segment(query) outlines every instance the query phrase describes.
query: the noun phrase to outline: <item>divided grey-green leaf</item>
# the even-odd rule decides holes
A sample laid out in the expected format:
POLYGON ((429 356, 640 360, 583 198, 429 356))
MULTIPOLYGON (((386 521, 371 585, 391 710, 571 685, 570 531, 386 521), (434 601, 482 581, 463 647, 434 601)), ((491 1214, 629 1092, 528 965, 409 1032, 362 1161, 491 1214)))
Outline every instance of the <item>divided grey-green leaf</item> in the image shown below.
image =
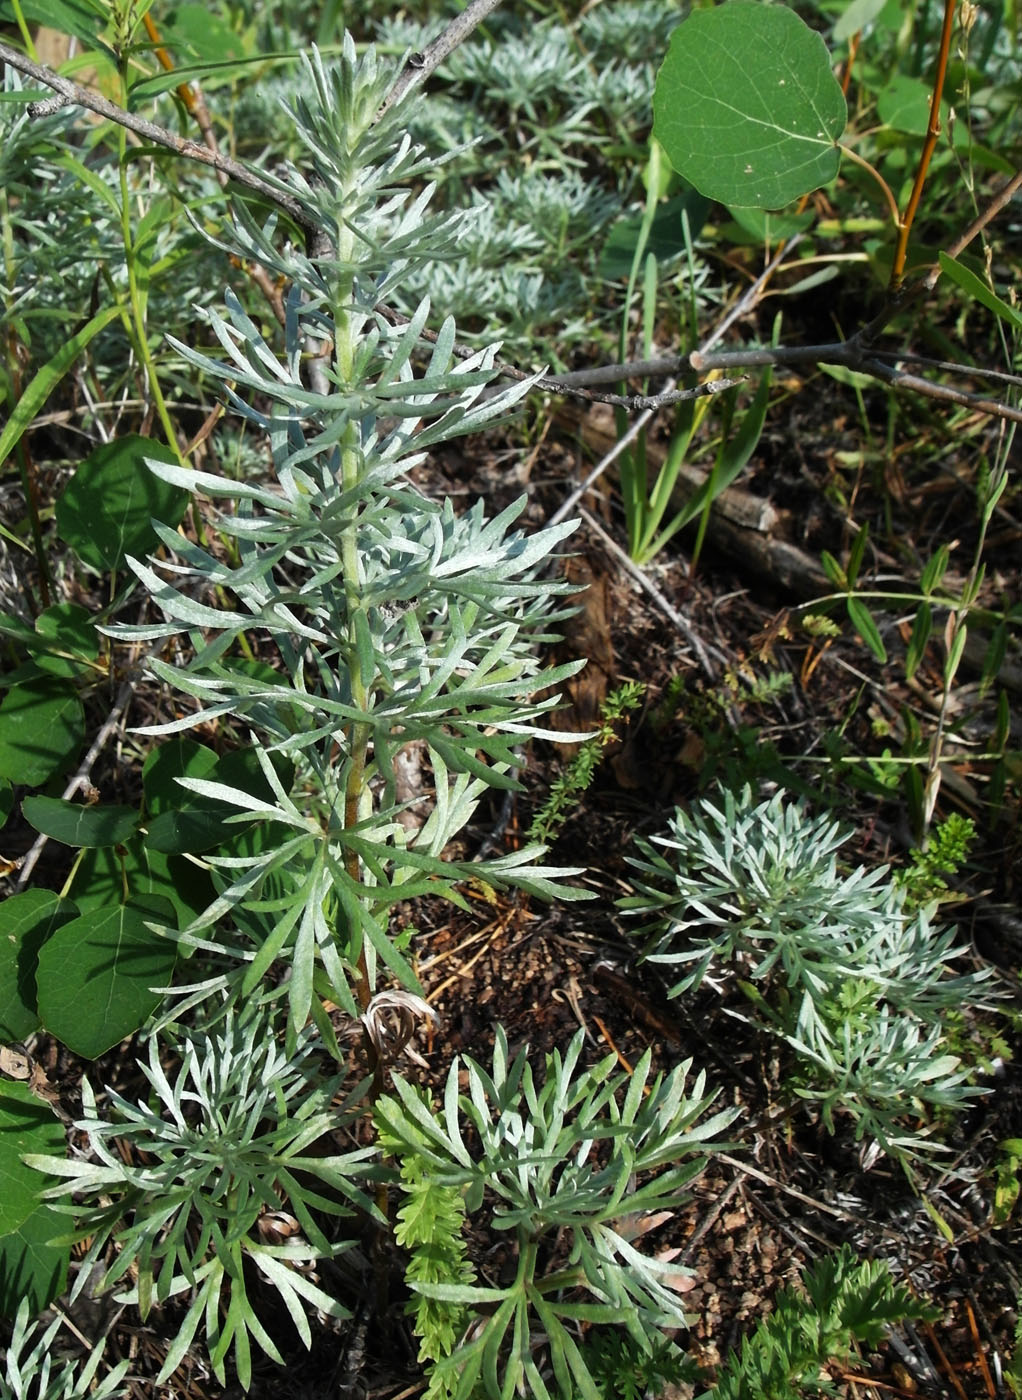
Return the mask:
POLYGON ((677 171, 708 197, 728 205, 778 209, 835 178, 839 164, 838 140, 846 123, 846 104, 822 38, 786 7, 747 0, 731 0, 713 9, 696 11, 673 32, 667 56, 657 77, 654 98, 654 133, 677 171))

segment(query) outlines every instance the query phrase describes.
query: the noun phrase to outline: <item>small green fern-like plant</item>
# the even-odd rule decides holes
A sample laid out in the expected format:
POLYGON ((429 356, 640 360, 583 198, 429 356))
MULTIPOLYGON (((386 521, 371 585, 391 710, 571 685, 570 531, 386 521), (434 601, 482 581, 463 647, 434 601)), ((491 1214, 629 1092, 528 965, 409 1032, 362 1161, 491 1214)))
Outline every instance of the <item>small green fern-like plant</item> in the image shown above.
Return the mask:
POLYGON ((619 738, 617 725, 641 704, 645 691, 644 685, 636 682, 626 682, 606 696, 600 710, 599 726, 578 748, 568 766, 553 783, 545 803, 533 820, 529 830, 530 839, 549 843, 564 824, 582 793, 588 789, 604 757, 607 747, 619 738))
POLYGON ((930 830, 925 848, 913 849, 910 853, 908 864, 895 874, 895 882, 904 893, 906 902, 914 907, 923 907, 934 902, 942 903, 955 897, 949 893, 946 877, 955 875, 966 861, 976 835, 975 825, 972 819, 953 811, 930 830))
MULTIPOLYGON (((646 1400, 646 1396, 664 1394, 666 1388, 694 1382, 700 1375, 699 1365, 673 1342, 666 1338, 655 1341, 649 1351, 639 1347, 628 1333, 618 1329, 592 1328, 580 1348, 601 1400, 646 1400)), ((580 1400, 577 1391, 572 1400, 580 1400)))
MULTIPOLYGON (((384 1117, 378 1117, 378 1139, 381 1150, 397 1160, 403 1201, 396 1214, 394 1240, 410 1254, 405 1278, 413 1293, 406 1307, 420 1342, 418 1360, 430 1366, 426 1397, 430 1400, 448 1400, 458 1379, 433 1365, 452 1354, 468 1319, 466 1306, 434 1297, 418 1286, 475 1284, 475 1272, 467 1256, 465 1233, 466 1211, 463 1188, 438 1183, 426 1159, 419 1152, 408 1150, 408 1138, 416 1136, 414 1124, 406 1118, 403 1138, 392 1133, 384 1117)), ((418 1095, 428 1110, 427 1095, 418 1095)))
POLYGON ((885 1336, 887 1329, 908 1320, 935 1320, 940 1312, 921 1301, 904 1285, 896 1282, 885 1263, 858 1260, 847 1244, 806 1273, 802 1281, 804 1292, 784 1288, 777 1296, 772 1312, 732 1355, 714 1387, 699 1400, 805 1400, 806 1395, 838 1395, 844 1391, 828 1378, 824 1369, 829 1361, 847 1364, 854 1341, 874 1348, 885 1336))

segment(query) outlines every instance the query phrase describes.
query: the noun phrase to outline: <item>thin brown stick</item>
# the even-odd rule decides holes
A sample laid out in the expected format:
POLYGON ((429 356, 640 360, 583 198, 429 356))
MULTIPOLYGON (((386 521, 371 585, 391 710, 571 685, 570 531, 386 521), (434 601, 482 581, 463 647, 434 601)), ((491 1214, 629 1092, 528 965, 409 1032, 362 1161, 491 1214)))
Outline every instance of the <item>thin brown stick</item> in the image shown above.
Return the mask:
MULTIPOLYGON (((856 335, 847 341, 809 346, 767 347, 750 350, 705 354, 696 352, 689 356, 690 366, 701 373, 714 370, 804 364, 836 364, 869 375, 895 387, 908 389, 922 396, 950 402, 1008 421, 1022 422, 1022 411, 1004 402, 947 385, 942 385, 884 363, 877 352, 865 353, 856 335)), ((1010 383, 1018 382, 1016 378, 965 365, 942 362, 940 366, 968 376, 1003 378, 1010 383)), ((898 351, 883 351, 884 358, 899 359, 898 351)))
POLYGON ((857 31, 850 37, 848 54, 843 69, 841 80, 841 87, 843 95, 847 98, 849 92, 851 79, 854 65, 861 39, 861 31, 857 31))
MULTIPOLYGON (((689 357, 689 364, 696 370, 695 356, 706 353, 726 332, 729 327, 757 303, 776 269, 799 242, 797 235, 785 243, 755 280, 745 291, 727 314, 710 332, 703 342, 700 350, 689 357)), ((633 424, 596 466, 579 487, 574 490, 553 515, 550 523, 557 523, 565 518, 594 482, 617 458, 650 420, 653 414, 653 407, 645 407, 633 424)), ((557 380, 540 382, 558 391, 563 391, 557 380)), ((698 394, 712 392, 705 384, 699 387, 698 394)), ((723 381, 708 381, 719 389, 725 387, 723 381)), ((666 392, 673 390, 674 381, 670 380, 665 387, 666 392)), ((576 393, 580 392, 566 385, 566 392, 576 393)), ((602 396, 591 394, 592 398, 599 401, 602 396)))
POLYGON ((740 1160, 726 1153, 718 1153, 716 1159, 753 1178, 819 1211, 846 1222, 855 1218, 848 1212, 834 1207, 821 1200, 810 1196, 755 1167, 750 1163, 740 1160))
MULTIPOLYGON (((949 257, 956 258, 1010 201, 1022 186, 1022 169, 1011 177, 966 230, 946 251, 949 257)), ((923 285, 927 290, 932 289, 940 275, 940 268, 938 263, 924 279, 923 285)))
POLYGON ((434 41, 421 53, 410 56, 403 69, 381 105, 376 117, 377 121, 393 106, 405 96, 410 89, 423 81, 436 69, 501 2, 501 0, 472 0, 465 10, 451 21, 434 41))
MULTIPOLYGON (((673 380, 669 380, 663 391, 656 395, 624 395, 595 392, 578 386, 587 383, 614 382, 621 374, 609 374, 607 366, 571 373, 561 377, 542 376, 534 380, 536 388, 592 402, 607 404, 645 413, 643 424, 657 408, 683 401, 720 393, 741 383, 741 379, 721 379, 709 381, 690 389, 675 390, 673 380)), ((497 359, 493 366, 500 376, 519 382, 535 378, 528 372, 497 359)), ((409 317, 381 303, 375 309, 393 325, 408 324, 409 317)), ((685 363, 681 357, 671 357, 670 360, 638 362, 641 368, 634 370, 635 375, 665 371, 642 370, 641 366, 650 364, 679 366, 685 363)), ((463 360, 478 352, 473 347, 456 341, 451 352, 463 360)), ((420 338, 428 343, 435 343, 438 337, 436 332, 423 328, 420 338)))
POLYGON ((965 1298, 965 1303, 970 1331, 975 1349, 978 1364, 985 1386, 989 1400, 995 1400, 996 1391, 979 1335, 974 1309, 970 1300, 965 1298))
MULTIPOLYGON (((53 89, 67 102, 91 110, 154 144, 170 150, 183 158, 197 161, 224 173, 228 178, 262 196, 286 213, 302 228, 315 232, 317 225, 298 202, 268 182, 256 172, 218 151, 210 151, 204 144, 179 137, 157 124, 118 106, 101 95, 77 84, 0 42, 0 61, 53 89)), ((29 115, 39 116, 41 104, 28 104, 29 115)))
POLYGON ((967 1395, 935 1332, 932 1324, 924 1319, 921 1323, 922 1328, 936 1354, 939 1367, 958 1396, 958 1400, 969 1400, 967 1395))
POLYGON ((875 1377, 841 1371, 837 1378, 853 1385, 858 1384, 869 1386, 875 1390, 883 1390, 907 1400, 912 1400, 912 1392, 906 1390, 901 1386, 885 1382, 875 1377))
POLYGON ((922 396, 956 404, 984 414, 1014 422, 1022 422, 1022 410, 980 394, 970 393, 950 385, 942 385, 913 374, 891 368, 876 360, 868 360, 859 366, 863 371, 895 387, 907 389, 922 396))
POLYGON ((878 360, 920 365, 927 368, 978 379, 986 379, 1016 387, 1022 387, 1022 375, 987 367, 937 359, 908 351, 889 350, 877 350, 872 357, 878 360))

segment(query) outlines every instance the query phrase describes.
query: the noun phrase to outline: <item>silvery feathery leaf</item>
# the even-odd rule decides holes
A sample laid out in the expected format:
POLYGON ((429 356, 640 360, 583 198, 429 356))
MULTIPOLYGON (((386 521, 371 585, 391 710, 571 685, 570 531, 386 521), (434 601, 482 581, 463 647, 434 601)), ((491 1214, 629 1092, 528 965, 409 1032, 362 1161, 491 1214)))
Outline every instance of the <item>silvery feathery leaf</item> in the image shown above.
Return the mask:
POLYGON ((75 1126, 88 1139, 89 1154, 68 1159, 34 1155, 29 1164, 59 1179, 42 1196, 55 1202, 73 1194, 77 1204, 56 1207, 76 1216, 76 1238, 91 1240, 75 1291, 91 1277, 93 1264, 110 1259, 101 1285, 104 1290, 134 1279, 124 1298, 137 1303, 144 1317, 153 1305, 184 1293, 192 1300, 157 1383, 172 1374, 202 1324, 220 1382, 231 1345, 243 1385, 250 1375, 250 1339, 279 1362, 281 1354, 264 1329, 247 1294, 245 1261, 276 1288, 306 1346, 312 1342, 301 1301, 343 1318, 346 1309, 293 1266, 350 1248, 350 1242, 332 1243, 324 1233, 323 1220, 360 1211, 372 1216, 377 1210, 365 1187, 379 1171, 373 1147, 332 1152, 334 1133, 357 1118, 366 1085, 350 1085, 342 1095, 342 1077, 321 1070, 317 1038, 310 1029, 298 1035, 291 1049, 278 1041, 277 1021, 267 1006, 256 1003, 237 1015, 230 1007, 216 1028, 149 1043, 149 1057, 138 1064, 150 1087, 149 1099, 135 1103, 108 1089, 109 1117, 103 1117, 89 1080, 83 1081, 83 1119, 75 1126), (262 1218, 286 1205, 302 1229, 281 1245, 260 1226, 262 1218), (230 1326, 222 1318, 220 1299, 230 1299, 230 1326))
POLYGON ((751 1020, 784 1039, 795 1053, 794 1093, 818 1105, 826 1128, 833 1132, 837 1115, 852 1121, 856 1134, 901 1160, 937 1149, 926 1126, 909 1128, 905 1119, 922 1111, 960 1108, 977 1093, 958 1057, 947 1050, 947 1018, 967 1006, 981 1007, 988 997, 986 970, 952 975, 948 965, 963 953, 952 930, 933 930, 928 909, 909 913, 886 868, 846 870, 837 855, 850 834, 827 816, 811 817, 803 803, 787 801, 783 793, 759 803, 748 788, 676 811, 666 834, 637 843, 635 893, 619 902, 626 912, 642 917, 646 959, 685 972, 669 991, 673 997, 693 993, 712 976, 716 985, 740 987, 755 1009, 751 1020))

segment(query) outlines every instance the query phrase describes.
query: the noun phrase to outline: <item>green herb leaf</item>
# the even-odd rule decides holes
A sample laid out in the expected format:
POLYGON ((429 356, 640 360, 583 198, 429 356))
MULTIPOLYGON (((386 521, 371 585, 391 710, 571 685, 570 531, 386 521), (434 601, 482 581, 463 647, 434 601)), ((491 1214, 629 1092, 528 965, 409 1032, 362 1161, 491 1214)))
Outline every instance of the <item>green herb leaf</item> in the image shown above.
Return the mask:
POLYGON ((37 1173, 21 1160, 24 1153, 63 1154, 65 1147, 64 1129, 50 1107, 22 1082, 0 1080, 0 1235, 6 1235, 21 1226, 38 1206, 39 1192, 44 1184, 37 1173))
POLYGON ((13 687, 0 706, 0 775, 15 783, 31 787, 41 786, 76 754, 84 737, 84 712, 77 692, 46 676, 24 679, 13 687))
POLYGON ((157 478, 146 466, 146 459, 177 464, 177 454, 158 441, 129 434, 96 449, 82 461, 56 503, 55 514, 59 532, 83 562, 100 571, 115 570, 123 566, 127 555, 143 556, 159 542, 151 522, 155 518, 171 526, 179 523, 189 500, 186 492, 157 478))
POLYGON ((24 1040, 40 1023, 37 1008, 36 972, 39 951, 54 930, 77 916, 79 912, 75 904, 48 890, 34 889, 11 895, 0 905, 0 1042, 8 1044, 24 1040))
POLYGON ((839 164, 837 141, 846 125, 846 103, 822 38, 787 7, 730 0, 718 7, 694 11, 675 31, 657 79, 654 97, 654 132, 677 171, 708 197, 728 205, 779 208, 835 178, 839 164))
POLYGON ((92 1060, 141 1027, 159 1003, 160 994, 150 989, 169 984, 176 959, 176 945, 146 928, 146 922, 173 923, 175 914, 169 900, 148 896, 123 905, 85 914, 57 928, 40 950, 38 971, 39 1013, 47 1029, 76 1053, 92 1060))
POLYGON ((137 828, 139 814, 135 809, 121 805, 87 807, 71 801, 34 795, 23 800, 22 811, 25 818, 37 831, 67 845, 77 847, 115 846, 129 839, 137 828))

